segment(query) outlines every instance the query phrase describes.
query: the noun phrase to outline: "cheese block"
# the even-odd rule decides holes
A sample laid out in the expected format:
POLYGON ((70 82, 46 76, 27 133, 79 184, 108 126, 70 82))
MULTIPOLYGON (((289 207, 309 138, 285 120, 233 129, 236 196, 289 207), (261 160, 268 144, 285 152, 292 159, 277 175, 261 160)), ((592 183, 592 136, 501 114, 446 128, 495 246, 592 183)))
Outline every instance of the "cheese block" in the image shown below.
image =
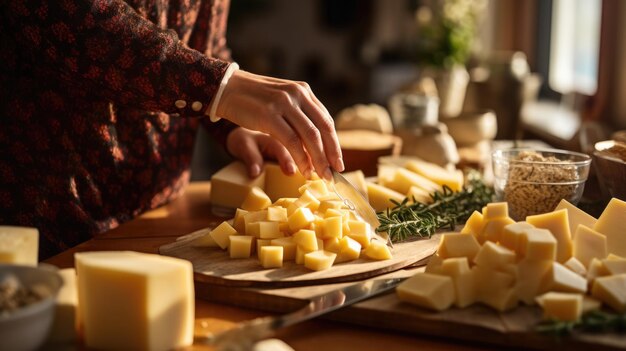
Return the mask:
POLYGON ((327 239, 335 237, 338 238, 343 238, 343 218, 338 216, 334 217, 329 217, 324 219, 322 226, 322 239, 327 239))
POLYGON ((482 246, 476 255, 474 259, 474 263, 481 266, 497 269, 506 265, 514 263, 516 258, 515 253, 511 250, 503 246, 501 246, 493 242, 489 241, 482 246))
POLYGON ((573 272, 558 262, 554 262, 543 279, 542 284, 544 291, 573 292, 574 293, 585 293, 587 289, 587 280, 579 275, 573 272))
POLYGON ((410 278, 399 284, 396 290, 397 297, 402 301, 407 302, 425 308, 438 311, 446 310, 455 302, 454 285, 451 277, 438 275, 427 273, 418 273, 410 278))
POLYGON ((562 199, 559 203, 555 209, 555 211, 566 209, 568 213, 568 219, 570 231, 573 237, 571 238, 575 239, 577 229, 580 224, 584 225, 590 228, 594 228, 597 219, 583 211, 577 207, 566 200, 562 199))
POLYGON ((466 233, 471 234, 477 237, 482 231, 484 223, 484 219, 482 213, 475 210, 469 217, 461 231, 461 233, 466 233))
POLYGON ((297 190, 302 194, 307 190, 317 199, 321 198, 328 195, 329 191, 325 181, 320 179, 315 180, 309 180, 297 190))
POLYGON ((38 264, 38 246, 39 234, 36 228, 13 226, 0 226, 0 263, 35 266, 38 264))
POLYGON ((592 296, 596 298, 612 308, 616 311, 622 313, 626 312, 626 274, 616 275, 596 278, 592 287, 592 296))
POLYGON ((306 178, 298 171, 293 175, 290 176, 283 173, 279 165, 269 163, 265 165, 265 176, 264 191, 269 196, 272 201, 276 201, 280 198, 290 198, 294 197, 296 198, 300 196, 299 188, 306 183, 306 178))
POLYGON ((550 231, 545 229, 534 228, 525 231, 519 247, 520 249, 519 253, 521 257, 531 260, 555 260, 557 248, 557 241, 550 231))
POLYGON ((229 237, 229 250, 230 258, 249 258, 251 255, 254 243, 254 237, 250 236, 233 235, 229 237))
POLYGON ((453 191, 460 191, 463 186, 463 172, 451 172, 436 164, 419 160, 410 160, 404 164, 405 168, 426 178, 441 186, 447 186, 453 191))
POLYGON ((502 233, 500 239, 500 244, 512 250, 518 254, 520 254, 521 250, 521 244, 526 231, 530 229, 534 228, 534 226, 526 222, 522 221, 506 225, 502 230, 502 233))
POLYGON ((333 264, 337 256, 338 255, 332 252, 321 250, 311 252, 304 254, 304 266, 309 269, 316 271, 325 270, 330 268, 333 264))
POLYGON ((437 252, 441 258, 466 257, 472 262, 480 249, 480 246, 476 238, 472 235, 460 233, 451 232, 449 233, 443 233, 439 245, 437 252))
POLYGON ((256 178, 249 178, 245 165, 238 161, 230 164, 215 173, 211 178, 211 187, 210 198, 211 204, 231 208, 238 208, 247 196, 251 188, 256 187, 264 188, 265 180, 265 173, 263 172, 256 178))
POLYGON ((546 291, 542 283, 553 265, 553 260, 537 260, 523 259, 518 264, 518 278, 515 287, 518 298, 526 304, 531 305, 535 303, 535 297, 540 294, 546 291))
POLYGON ((564 209, 556 211, 527 217, 526 222, 538 228, 550 230, 551 234, 556 238, 557 246, 556 261, 563 263, 567 261, 573 254, 573 247, 569 225, 568 211, 564 209))
POLYGON ((567 321, 573 322, 579 320, 582 315, 583 309, 583 295, 578 293, 549 292, 538 297, 537 299, 538 304, 542 307, 544 319, 552 320, 567 321))
POLYGON ((569 260, 564 263, 564 266, 569 269, 573 272, 583 277, 587 277, 587 271, 585 266, 575 257, 571 257, 569 260))
POLYGON ((621 256, 626 257, 626 219, 626 202, 623 201, 616 198, 612 198, 598 219, 593 229, 598 232, 605 235, 607 239, 607 243, 608 253, 612 253, 621 256))
POLYGON ((438 190, 441 190, 439 185, 420 175, 404 168, 397 168, 392 179, 384 185, 387 187, 400 193, 404 194, 408 193, 412 186, 416 186, 424 190, 429 193, 433 193, 438 190))
POLYGON ((585 267, 589 267, 591 260, 594 258, 602 259, 606 257, 608 253, 607 240, 606 236, 590 228, 583 224, 580 224, 577 228, 573 243, 573 254, 585 267))
POLYGON ((369 182, 367 182, 367 189, 369 202, 376 212, 384 211, 388 208, 392 208, 396 206, 391 200, 401 203, 405 198, 403 194, 380 185, 369 182))
POLYGON ((79 326, 78 315, 78 291, 76 279, 76 270, 73 268, 62 269, 57 272, 63 280, 63 284, 56 297, 54 318, 52 324, 48 337, 48 341, 52 343, 67 343, 77 341, 78 336, 77 331, 79 326))
POLYGON ((166 350, 182 348, 191 345, 193 340, 194 320, 194 302, 193 269, 189 261, 163 256, 125 251, 105 251, 103 252, 87 252, 75 254, 78 286, 78 294, 80 319, 83 324, 84 340, 87 347, 97 349, 156 350, 166 350))

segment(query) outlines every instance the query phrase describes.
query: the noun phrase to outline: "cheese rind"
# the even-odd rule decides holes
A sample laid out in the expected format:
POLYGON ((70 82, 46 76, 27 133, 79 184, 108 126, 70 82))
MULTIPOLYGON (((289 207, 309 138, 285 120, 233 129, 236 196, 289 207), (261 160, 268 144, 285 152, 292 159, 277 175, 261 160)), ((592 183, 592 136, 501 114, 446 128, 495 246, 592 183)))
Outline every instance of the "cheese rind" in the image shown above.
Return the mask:
POLYGON ((412 277, 401 283, 396 289, 396 294, 401 301, 412 303, 418 306, 438 311, 444 310, 450 307, 455 301, 454 286, 452 278, 446 276, 436 275, 428 273, 417 273, 412 277))
POLYGON ((36 266, 38 261, 39 231, 35 228, 14 226, 0 226, 0 263, 36 266))
POLYGON ((169 350, 190 346, 193 340, 194 315, 193 269, 189 261, 170 257, 126 251, 105 251, 101 252, 87 252, 75 254, 78 286, 78 294, 80 319, 83 324, 84 340, 87 347, 97 349, 169 350))
POLYGON ((607 243, 608 253, 612 253, 621 256, 626 257, 626 219, 626 202, 613 197, 598 219, 593 229, 598 232, 605 235, 607 239, 607 243))
POLYGON ((569 229, 569 219, 567 209, 526 217, 526 222, 538 228, 548 229, 556 239, 557 243, 556 261, 563 263, 567 261, 573 254, 572 236, 569 229))

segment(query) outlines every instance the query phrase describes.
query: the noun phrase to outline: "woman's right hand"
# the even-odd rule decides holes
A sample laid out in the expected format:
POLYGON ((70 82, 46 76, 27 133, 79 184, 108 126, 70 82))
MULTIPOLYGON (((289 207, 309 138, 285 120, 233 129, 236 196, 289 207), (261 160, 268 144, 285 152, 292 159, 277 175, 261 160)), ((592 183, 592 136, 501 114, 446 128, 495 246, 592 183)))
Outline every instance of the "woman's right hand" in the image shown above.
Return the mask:
POLYGON ((328 180, 332 178, 330 166, 340 172, 344 170, 342 155, 332 117, 324 106, 314 95, 307 83, 287 80, 258 75, 243 71, 236 71, 230 79, 217 106, 217 115, 243 127, 269 134, 281 142, 288 150, 301 172, 308 178, 313 169, 322 177, 328 180))

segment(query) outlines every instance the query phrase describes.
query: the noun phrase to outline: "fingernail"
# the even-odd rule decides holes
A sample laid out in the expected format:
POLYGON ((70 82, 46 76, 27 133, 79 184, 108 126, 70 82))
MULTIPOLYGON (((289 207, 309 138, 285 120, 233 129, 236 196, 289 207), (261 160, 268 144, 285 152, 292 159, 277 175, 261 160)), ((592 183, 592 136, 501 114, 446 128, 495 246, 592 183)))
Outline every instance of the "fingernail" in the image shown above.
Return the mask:
POLYGON ((338 172, 343 172, 345 170, 345 166, 342 158, 339 158, 336 162, 336 168, 338 172))
POLYGON ((323 175, 324 177, 327 181, 331 181, 333 177, 332 178, 332 173, 330 169, 331 168, 326 168, 323 175))
POLYGON ((288 163, 286 166, 286 171, 288 175, 292 175, 295 174, 296 170, 296 168, 294 164, 292 163, 288 163))
POLYGON ((257 177, 260 173, 260 166, 258 164, 254 164, 250 166, 250 172, 252 176, 253 177, 257 177))

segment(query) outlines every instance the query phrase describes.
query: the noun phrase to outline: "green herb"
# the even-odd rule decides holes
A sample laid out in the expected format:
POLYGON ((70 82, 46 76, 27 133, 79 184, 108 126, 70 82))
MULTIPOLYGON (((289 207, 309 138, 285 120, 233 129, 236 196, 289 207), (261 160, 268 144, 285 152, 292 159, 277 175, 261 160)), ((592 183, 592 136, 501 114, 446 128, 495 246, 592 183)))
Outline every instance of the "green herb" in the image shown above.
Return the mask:
POLYGON ((617 332, 622 333, 626 332, 626 314, 618 314, 595 310, 587 313, 578 321, 572 322, 567 322, 555 320, 546 321, 539 324, 536 329, 542 333, 558 336, 563 336, 568 335, 575 331, 598 332, 617 332))
POLYGON ((445 185, 442 191, 437 191, 431 195, 432 203, 428 204, 418 202, 410 203, 408 197, 401 202, 392 200, 396 207, 377 214, 381 224, 375 231, 380 232, 387 232, 392 242, 400 242, 412 237, 430 237, 437 229, 447 227, 453 231, 457 223, 466 221, 474 211, 481 211, 483 206, 493 200, 493 189, 485 184, 477 171, 472 171, 467 175, 468 180, 467 184, 461 191, 455 192, 445 185))

